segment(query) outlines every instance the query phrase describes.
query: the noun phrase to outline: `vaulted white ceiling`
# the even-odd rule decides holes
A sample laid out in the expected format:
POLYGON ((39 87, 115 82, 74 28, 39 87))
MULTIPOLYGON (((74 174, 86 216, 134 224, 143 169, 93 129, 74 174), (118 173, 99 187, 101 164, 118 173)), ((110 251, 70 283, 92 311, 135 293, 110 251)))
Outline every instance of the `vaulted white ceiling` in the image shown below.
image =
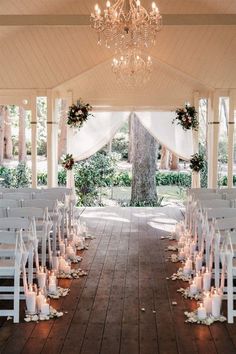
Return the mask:
MULTIPOLYGON (((0 89, 54 89, 59 91, 72 90, 78 95, 96 105, 127 106, 140 106, 147 107, 156 105, 161 107, 174 106, 178 103, 191 99, 193 91, 207 92, 216 88, 223 89, 236 88, 236 24, 227 25, 229 15, 236 15, 236 0, 161 0, 157 1, 165 24, 165 13, 169 21, 171 14, 175 16, 175 21, 181 20, 183 14, 193 15, 192 19, 204 19, 204 24, 193 25, 171 24, 164 25, 158 37, 157 44, 151 51, 154 62, 153 78, 145 87, 136 89, 129 89, 116 82, 110 68, 111 52, 97 45, 97 37, 89 25, 44 26, 40 25, 28 26, 11 26, 1 22, 4 15, 14 15, 16 19, 24 20, 23 15, 89 15, 93 8, 95 0, 0 0, 0 83, 0 89), (205 19, 199 14, 209 14, 205 19), (225 15, 220 20, 218 15, 225 15), (216 24, 223 21, 224 25, 216 24), (215 25, 210 24, 213 19, 215 25)), ((142 4, 150 7, 151 1, 143 0, 142 4)), ((106 1, 99 1, 101 5, 106 1)))

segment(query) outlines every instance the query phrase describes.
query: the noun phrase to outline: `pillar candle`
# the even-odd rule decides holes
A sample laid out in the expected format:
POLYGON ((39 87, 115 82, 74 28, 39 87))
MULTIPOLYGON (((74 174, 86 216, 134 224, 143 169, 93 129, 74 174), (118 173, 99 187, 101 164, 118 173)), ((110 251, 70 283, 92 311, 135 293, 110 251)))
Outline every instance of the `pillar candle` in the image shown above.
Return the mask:
POLYGON ((195 295, 197 292, 197 286, 194 280, 193 282, 190 286, 190 293, 191 295, 195 295))
POLYGON ((57 272, 59 269, 59 257, 55 256, 53 256, 52 259, 52 268, 57 272))
POLYGON ((207 319, 206 318, 206 310, 202 303, 200 303, 200 305, 197 310, 198 319, 201 320, 207 319))
POLYGON ((46 299, 45 299, 41 306, 41 314, 45 316, 48 316, 50 313, 50 307, 48 303, 46 301, 46 299))
POLYGON ((57 279, 55 275, 54 276, 54 272, 52 272, 52 273, 49 277, 49 283, 48 287, 50 295, 51 294, 55 294, 57 291, 57 279))
POLYGON ((38 273, 37 274, 38 287, 41 289, 44 289, 46 285, 46 274, 42 268, 40 266, 40 269, 38 273))
POLYGON ((25 295, 26 299, 26 305, 28 313, 33 314, 36 312, 36 293, 33 291, 32 286, 33 285, 30 285, 28 290, 25 295))
POLYGON ((212 295, 212 315, 216 318, 218 318, 220 316, 221 306, 221 295, 218 294, 216 290, 212 295))
POLYGON ((59 245, 60 251, 60 255, 63 256, 65 255, 65 246, 64 242, 61 242, 59 245))
POLYGON ((204 306, 206 309, 207 314, 210 315, 211 315, 212 311, 212 300, 210 292, 207 292, 204 297, 203 302, 204 306))
POLYGON ((202 267, 202 255, 200 254, 198 254, 195 259, 195 268, 196 272, 200 272, 202 267))
POLYGON ((194 279, 195 282, 198 290, 201 291, 202 287, 202 277, 200 273, 197 273, 197 274, 194 279))
POLYGON ((179 252, 179 258, 180 260, 184 260, 185 259, 185 255, 184 250, 182 247, 179 252))
POLYGON ((41 312, 41 308, 43 303, 44 303, 45 299, 45 297, 41 292, 40 290, 37 296, 36 295, 36 299, 37 311, 40 312, 41 312))
POLYGON ((205 291, 209 291, 211 287, 211 272, 207 271, 209 270, 207 268, 206 271, 203 275, 203 290, 205 291))

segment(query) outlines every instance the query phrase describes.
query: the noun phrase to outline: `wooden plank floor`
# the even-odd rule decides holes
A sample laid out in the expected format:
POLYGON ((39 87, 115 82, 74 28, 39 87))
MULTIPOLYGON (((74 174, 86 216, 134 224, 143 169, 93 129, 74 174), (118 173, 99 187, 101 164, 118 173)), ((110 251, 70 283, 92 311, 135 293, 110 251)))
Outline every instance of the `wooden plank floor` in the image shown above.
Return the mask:
POLYGON ((87 223, 90 231, 97 239, 90 241, 89 250, 83 252, 83 260, 80 266, 89 272, 87 277, 72 281, 66 280, 61 281, 62 285, 72 288, 68 297, 58 300, 51 301, 53 306, 66 312, 62 318, 40 323, 23 323, 23 305, 20 324, 15 325, 10 321, 0 318, 0 353, 48 353, 113 354, 157 354, 194 353, 211 354, 215 353, 226 354, 236 353, 236 325, 220 324, 215 324, 209 327, 189 324, 184 323, 184 311, 194 308, 194 303, 184 299, 175 291, 184 284, 165 279, 177 269, 178 265, 166 261, 167 256, 166 247, 171 242, 167 240, 161 240, 161 236, 168 235, 176 219, 180 218, 180 212, 173 208, 88 208, 82 216, 87 223), (171 301, 176 301, 177 305, 173 306, 171 301))

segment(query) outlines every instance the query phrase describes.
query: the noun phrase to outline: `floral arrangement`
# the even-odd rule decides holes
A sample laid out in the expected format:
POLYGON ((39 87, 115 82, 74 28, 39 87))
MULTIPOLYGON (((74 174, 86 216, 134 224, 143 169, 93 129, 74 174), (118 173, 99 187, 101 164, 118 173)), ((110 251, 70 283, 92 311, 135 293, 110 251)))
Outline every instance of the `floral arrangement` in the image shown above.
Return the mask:
POLYGON ((68 170, 72 170, 73 167, 75 163, 74 159, 72 155, 73 154, 66 154, 63 158, 62 163, 62 167, 63 165, 64 169, 68 170))
POLYGON ((173 124, 176 120, 177 122, 177 124, 181 125, 184 130, 188 130, 192 129, 197 131, 198 129, 199 123, 197 117, 197 112, 194 106, 185 105, 185 107, 183 108, 178 108, 176 111, 176 116, 173 121, 173 124))
POLYGON ((88 112, 92 111, 92 107, 89 103, 85 104, 81 99, 76 103, 78 104, 72 104, 69 108, 67 120, 67 124, 71 127, 75 127, 80 129, 83 125, 84 122, 87 121, 89 116, 92 116, 92 114, 88 112))
POLYGON ((202 170, 204 168, 205 164, 205 160, 203 155, 201 154, 197 153, 193 155, 192 154, 190 161, 190 167, 193 171, 198 172, 202 170))

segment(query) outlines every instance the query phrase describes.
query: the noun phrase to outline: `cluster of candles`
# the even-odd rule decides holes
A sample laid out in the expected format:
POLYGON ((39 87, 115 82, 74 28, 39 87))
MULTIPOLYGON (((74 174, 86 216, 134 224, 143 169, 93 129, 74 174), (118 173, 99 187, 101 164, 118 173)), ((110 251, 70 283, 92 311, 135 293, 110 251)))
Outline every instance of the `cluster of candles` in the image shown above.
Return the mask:
POLYGON ((221 289, 217 289, 211 288, 211 282, 212 276, 211 271, 207 268, 203 267, 203 257, 202 252, 197 252, 197 243, 196 241, 197 237, 192 238, 191 232, 185 229, 184 223, 176 224, 176 236, 178 240, 179 258, 182 261, 184 261, 183 272, 184 275, 189 276, 195 274, 189 288, 189 294, 193 296, 199 293, 203 293, 203 301, 199 305, 197 309, 197 315, 199 320, 205 320, 208 316, 212 316, 216 318, 220 318, 222 298, 222 293, 221 289))
POLYGON ((205 293, 204 294, 203 303, 200 303, 200 304, 197 310, 197 315, 199 320, 205 320, 208 316, 212 316, 216 318, 220 317, 221 310, 222 296, 220 289, 212 289, 212 290, 205 293))
POLYGON ((38 290, 36 285, 34 285, 30 284, 26 291, 25 295, 26 299, 26 305, 28 314, 32 314, 32 315, 37 313, 42 315, 47 316, 50 314, 50 307, 46 297, 41 290, 38 290))

